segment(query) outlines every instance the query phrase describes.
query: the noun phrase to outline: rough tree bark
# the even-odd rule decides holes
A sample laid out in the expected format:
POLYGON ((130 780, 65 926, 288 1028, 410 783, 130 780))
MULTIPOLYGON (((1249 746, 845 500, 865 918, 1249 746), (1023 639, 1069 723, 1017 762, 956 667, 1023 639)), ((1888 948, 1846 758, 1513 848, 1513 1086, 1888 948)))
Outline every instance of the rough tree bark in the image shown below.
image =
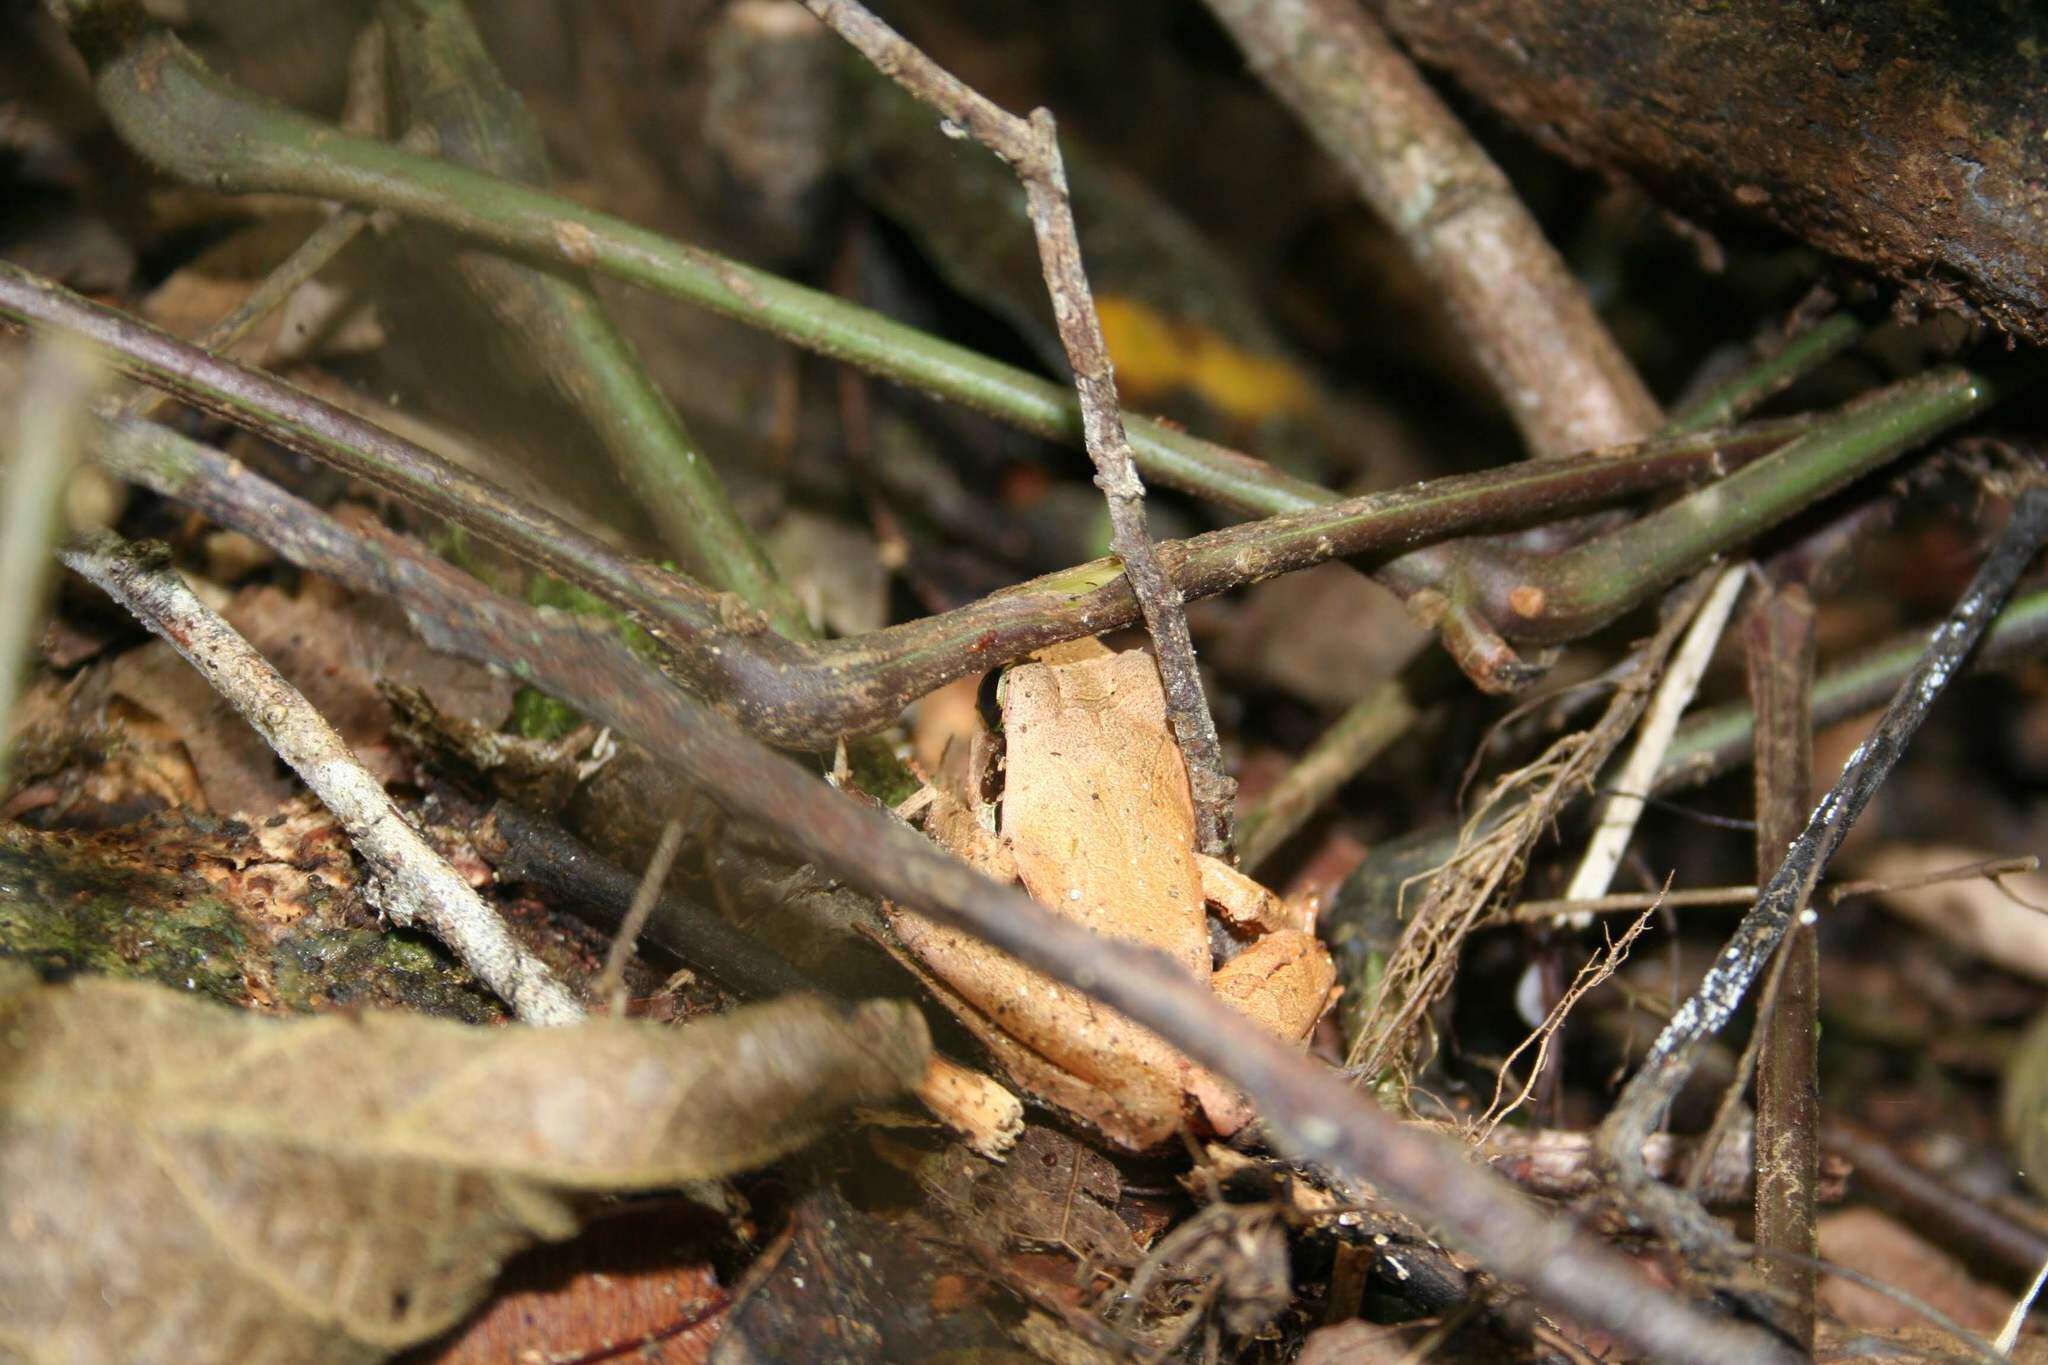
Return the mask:
POLYGON ((1580 163, 1625 174, 1667 202, 1722 217, 1765 222, 1898 282, 1911 302, 1971 308, 2029 342, 2048 340, 2048 103, 2048 10, 2016 0, 1953 6, 1874 0, 1853 4, 1783 4, 1776 0, 1474 0, 1451 6, 1424 0, 1370 0, 1386 22, 1426 62, 1444 68, 1513 124, 1580 163))

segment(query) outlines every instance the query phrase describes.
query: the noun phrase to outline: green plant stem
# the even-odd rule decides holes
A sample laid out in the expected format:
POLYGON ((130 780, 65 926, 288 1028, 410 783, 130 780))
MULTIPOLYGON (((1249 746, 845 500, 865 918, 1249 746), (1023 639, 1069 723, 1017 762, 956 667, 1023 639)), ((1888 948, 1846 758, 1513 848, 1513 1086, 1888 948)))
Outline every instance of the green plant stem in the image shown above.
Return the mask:
MULTIPOLYGON (((1255 866, 1307 822, 1326 800, 1421 714, 1422 704, 1412 685, 1390 682, 1350 706, 1309 749, 1279 783, 1244 814, 1240 845, 1247 866, 1255 866)), ((1831 316, 1681 410, 1667 425, 1665 437, 1706 430, 1735 417, 1856 341, 1865 331, 1860 320, 1848 312, 1831 316)), ((1464 547, 1448 542, 1438 548, 1451 563, 1464 547)))
POLYGON ((1669 433, 1705 430, 1732 422, 1809 371, 1855 344, 1868 330, 1861 318, 1846 310, 1831 315, 1795 337, 1768 358, 1747 367, 1722 384, 1692 400, 1671 417, 1664 430, 1669 433))
MULTIPOLYGON (((1081 413, 1074 391, 860 307, 711 252, 674 241, 535 188, 349 134, 266 101, 215 76, 173 36, 159 32, 125 33, 74 20, 73 37, 94 67, 96 94, 121 136, 144 157, 176 177, 221 190, 295 193, 384 208, 532 258, 600 272, 758 327, 810 350, 982 412, 1046 439, 1082 445, 1081 413)), ((1334 502, 1336 495, 1237 452, 1134 416, 1127 432, 1142 475, 1256 516, 1334 502)))
MULTIPOLYGON (((437 263, 453 262, 456 280, 500 325, 517 358, 575 410, 681 562, 707 585, 742 596, 787 637, 812 639, 811 623, 732 504, 714 468, 611 320, 603 302, 578 278, 486 252, 441 234, 414 234, 418 253, 437 263)), ((387 0, 378 9, 410 115, 427 130, 446 160, 524 183, 543 184, 549 174, 540 129, 516 93, 503 81, 459 0, 387 0)))
POLYGON ((1994 380, 1986 369, 1950 366, 1897 384, 1850 405, 1777 451, 1714 484, 1611 533, 1544 559, 1521 554, 1467 555, 1463 564, 1465 602, 1509 640, 1525 644, 1556 644, 1590 633, 1648 598, 1655 591, 1894 458, 1990 407, 1998 397, 2032 379, 2031 372, 1994 380))
MULTIPOLYGON (((1928 647, 1928 632, 1913 632, 1833 666, 1814 682, 1812 708, 1814 726, 1823 727, 1882 706, 1928 647)), ((1746 705, 1730 704, 1697 712, 1682 725, 1660 767, 1652 792, 1661 793, 1693 786, 1740 765, 1753 746, 1754 712, 1746 705)), ((1979 667, 1995 666, 2048 649, 2048 589, 2017 596, 1996 616, 1973 661, 1979 667)))

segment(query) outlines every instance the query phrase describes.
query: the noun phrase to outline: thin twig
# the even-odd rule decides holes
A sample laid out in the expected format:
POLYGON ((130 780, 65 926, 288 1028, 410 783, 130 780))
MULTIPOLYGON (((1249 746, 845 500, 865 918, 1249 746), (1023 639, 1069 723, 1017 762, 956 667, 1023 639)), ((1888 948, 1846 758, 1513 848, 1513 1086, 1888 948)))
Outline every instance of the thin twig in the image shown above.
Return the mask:
POLYGON ((1730 422, 1855 343, 1867 332, 1864 322, 1851 311, 1833 314, 1787 341, 1766 359, 1746 367, 1726 382, 1699 396, 1672 414, 1665 430, 1672 432, 1703 430, 1730 422))
POLYGON ((1828 904, 1834 905, 1847 898, 1868 895, 1883 895, 1919 889, 1939 884, 1978 878, 1990 879, 1995 883, 2004 876, 2039 871, 2040 859, 2033 855, 2018 857, 1989 858, 1900 879, 1862 879, 1841 882, 1826 889, 1828 904))
POLYGON ((1758 888, 1752 885, 1699 888, 1666 892, 1612 893, 1588 899, 1552 899, 1523 901, 1508 913, 1505 923, 1537 923, 1560 919, 1572 919, 1583 914, 1633 913, 1652 907, 1666 909, 1712 907, 1751 904, 1755 899, 1758 888))
POLYGON ((447 944, 462 962, 524 1021, 536 1025, 566 1025, 583 1019, 583 1009, 547 967, 514 939, 501 919, 414 830, 381 787, 306 699, 228 624, 204 605, 160 556, 103 531, 62 556, 66 564, 106 592, 181 653, 252 726, 334 814, 371 870, 378 904, 395 923, 426 929, 447 944))
MULTIPOLYGON (((1633 913, 1654 905, 1665 909, 1717 907, 1754 904, 1760 889, 1756 884, 1688 889, 1665 892, 1615 893, 1584 900, 1564 899, 1526 900, 1514 906, 1506 921, 1516 923, 1542 922, 1577 914, 1633 913)), ((1933 885, 1983 878, 1995 881, 2007 875, 2037 871, 2041 861, 2035 856, 1978 860, 1896 881, 1871 879, 1845 881, 1824 887, 1825 900, 1832 906, 1850 898, 1919 889, 1933 885)))
MULTIPOLYGON (((298 288, 320 272, 361 233, 370 221, 370 213, 344 208, 327 219, 251 290, 233 309, 207 328, 193 343, 204 350, 227 353, 256 325, 288 299, 298 288)), ((120 406, 123 416, 147 418, 169 397, 167 393, 145 387, 130 395, 120 406)))
POLYGON ((1170 723, 1187 765, 1200 846, 1216 857, 1229 853, 1235 783, 1224 770, 1220 744, 1197 668, 1180 592, 1161 568, 1147 523, 1142 485, 1127 436, 1108 350, 1086 276, 1053 115, 1042 107, 1020 120, 954 77, 855 0, 804 0, 809 9, 885 74, 1004 161, 1023 183, 1032 227, 1061 342, 1075 377, 1085 446, 1108 504, 1113 551, 1124 567, 1152 641, 1170 723))
POLYGON ((659 902, 671 867, 681 845, 685 827, 682 819, 676 816, 665 824, 636 888, 628 908, 611 941, 593 996, 607 1002, 609 1014, 615 1018, 623 1016, 626 1004, 624 973, 650 917, 659 902))
POLYGON ((88 406, 106 376, 96 357, 73 337, 40 338, 17 377, 5 448, 0 448, 0 784, 6 783, 13 709, 41 623, 51 575, 50 547, 61 532, 65 492, 81 457, 90 424, 88 406))
MULTIPOLYGON (((472 834, 479 852, 489 861, 500 879, 525 882, 547 891, 586 921, 622 937, 624 924, 644 883, 557 825, 501 799, 472 834)), ((645 940, 739 997, 761 1000, 792 993, 824 994, 826 989, 760 942, 698 904, 665 891, 657 895, 641 935, 645 940)))
POLYGON ((1649 1180, 1640 1163, 1641 1142, 1661 1123, 1702 1049, 1727 1023, 1791 926, 1805 911, 1812 888, 1865 804, 1887 775, 2048 534, 2048 487, 2036 484, 2020 495, 2006 530, 1869 737, 1859 746, 1694 994, 1673 1016, 1602 1126, 1602 1155, 1630 1207, 1683 1248, 1711 1255, 1728 1251, 1727 1242, 1693 1203, 1649 1180))
MULTIPOLYGON (((1646 788, 1660 765, 1684 710, 1689 706, 1711 660, 1749 572, 1747 565, 1732 565, 1722 571, 1670 661, 1637 729, 1636 741, 1613 784, 1618 790, 1603 803, 1590 843, 1565 893, 1565 899, 1588 899, 1605 894, 1635 831, 1645 801, 1634 793, 1646 788)), ((1591 922, 1589 916, 1570 921, 1579 928, 1591 922)))

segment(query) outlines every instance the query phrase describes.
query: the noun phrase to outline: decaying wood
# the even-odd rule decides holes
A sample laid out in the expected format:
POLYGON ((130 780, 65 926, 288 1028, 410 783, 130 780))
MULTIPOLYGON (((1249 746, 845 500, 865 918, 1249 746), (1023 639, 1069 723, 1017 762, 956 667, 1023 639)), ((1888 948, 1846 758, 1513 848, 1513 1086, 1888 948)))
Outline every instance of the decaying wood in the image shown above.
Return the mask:
POLYGON ((1583 163, 1631 176, 1666 201, 1712 211, 1719 218, 1766 222, 1902 284, 1908 297, 1936 304, 1966 304, 2027 341, 2048 342, 2048 115, 2039 94, 2048 83, 2048 13, 2029 5, 1930 5, 1888 0, 1835 5, 1746 0, 1704 6, 1688 0, 1500 0, 1445 5, 1425 0, 1372 0, 1389 25, 1423 56, 1547 145, 1583 163))

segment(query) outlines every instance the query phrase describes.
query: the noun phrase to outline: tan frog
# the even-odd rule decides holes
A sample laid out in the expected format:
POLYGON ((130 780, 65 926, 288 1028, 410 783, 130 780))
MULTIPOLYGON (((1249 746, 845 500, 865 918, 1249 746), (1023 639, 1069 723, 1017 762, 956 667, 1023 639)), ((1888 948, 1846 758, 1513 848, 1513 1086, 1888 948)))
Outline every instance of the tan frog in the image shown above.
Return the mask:
MULTIPOLYGON (((1057 647, 1007 671, 999 690, 1004 752, 1001 798, 984 805, 990 742, 979 735, 967 755, 950 755, 924 820, 930 835, 999 881, 1020 881, 1038 902, 1101 933, 1162 949, 1243 1013, 1280 1037, 1302 1043, 1332 997, 1334 969, 1327 951, 1279 898, 1235 870, 1196 851, 1192 805, 1183 761, 1167 727, 1163 695, 1153 659, 1142 650, 1114 651, 1092 639, 1057 647), (1241 948, 1213 967, 1210 906, 1241 948)), ((966 935, 891 906, 891 921, 915 965, 1023 1089, 1095 1126, 1114 1143, 1134 1151, 1153 1148, 1187 1123, 1227 1136, 1253 1116, 1240 1095, 1125 1018, 966 935)))

